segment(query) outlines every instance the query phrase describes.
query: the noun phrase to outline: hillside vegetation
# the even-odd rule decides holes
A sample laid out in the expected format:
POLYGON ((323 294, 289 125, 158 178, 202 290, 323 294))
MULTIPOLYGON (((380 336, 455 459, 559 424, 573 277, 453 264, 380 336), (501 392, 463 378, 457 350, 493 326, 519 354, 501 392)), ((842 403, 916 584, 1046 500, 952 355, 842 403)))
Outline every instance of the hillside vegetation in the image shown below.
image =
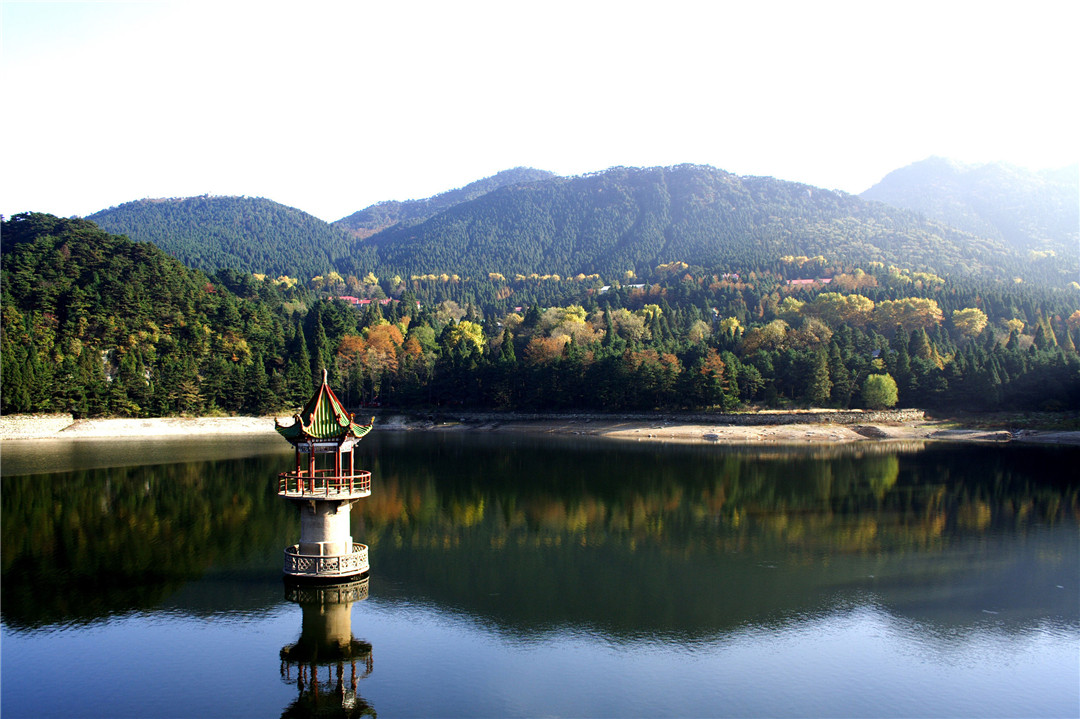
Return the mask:
POLYGON ((156 244, 190 266, 210 272, 225 268, 307 281, 332 274, 357 278, 350 291, 367 275, 406 278, 444 274, 479 279, 491 274, 552 276, 601 275, 608 280, 648 272, 658 265, 676 262, 722 272, 774 271, 781 256, 824 257, 831 266, 854 267, 876 262, 944 276, 978 278, 980 282, 1024 280, 1061 288, 1080 276, 1080 261, 1064 236, 1047 251, 1036 251, 978 223, 961 230, 913 211, 797 183, 759 177, 741 177, 707 166, 688 165, 666 168, 617 168, 571 179, 520 167, 425 200, 380 203, 330 225, 305 213, 262 199, 218 197, 137 201, 90 216, 106 230, 156 244))
POLYGON ((325 272, 352 250, 351 242, 344 232, 309 214, 262 198, 201 196, 200 197, 134 201, 96 213, 87 217, 108 232, 125 235, 138 242, 151 242, 189 266, 211 272, 225 268, 251 273, 311 277, 325 272))
MULTIPOLYGON (((676 261, 711 268, 765 269, 784 255, 826 256, 837 263, 863 264, 874 261, 934 272, 990 276, 1017 269, 1017 258, 999 241, 982 239, 918 217, 910 212, 863 201, 857 197, 770 178, 741 177, 709 167, 688 165, 670 168, 618 168, 577 178, 557 178, 499 189, 440 213, 416 225, 390 227, 364 241, 375 251, 379 268, 404 274, 451 272, 474 276, 490 273, 614 274, 645 271, 660 264, 676 261)), ((343 272, 356 272, 360 263, 347 259, 338 265, 343 272)))
MULTIPOLYGON (((27 213, 2 223, 4 243, 0 258, 2 353, 2 401, 4 411, 69 411, 81 416, 107 414, 134 416, 174 414, 192 409, 269 409, 258 393, 267 386, 267 375, 255 376, 254 369, 275 368, 286 376, 282 297, 273 283, 254 282, 251 276, 222 272, 214 277, 189 269, 154 245, 106 233, 90 221, 27 213)), ((304 390, 311 384, 310 367, 304 367, 304 390)))
POLYGON ((470 183, 464 187, 452 190, 424 199, 401 201, 386 201, 378 203, 334 222, 334 226, 344 229, 353 237, 360 239, 395 225, 410 225, 427 219, 458 204, 475 199, 496 189, 506 186, 555 178, 554 173, 530 168, 519 167, 470 183))
POLYGON ((669 261, 632 278, 528 276, 381 278, 369 271, 356 289, 375 299, 358 307, 334 297, 349 285, 331 274, 306 284, 232 271, 207 274, 186 267, 156 247, 104 232, 90 221, 24 213, 4 222, 0 274, 0 411, 65 411, 78 416, 288 412, 303 404, 324 369, 346 405, 379 404, 403 408, 618 411, 622 410, 909 406, 956 409, 1064 409, 1080 407, 1080 291, 948 278, 875 262, 853 267, 804 256, 775 257, 771 269, 732 272, 669 261))
POLYGON ((1062 264, 1075 269, 1080 247, 1080 169, 1075 166, 1054 171, 1034 172, 1000 163, 966 166, 936 156, 894 171, 880 182, 860 195, 863 199, 881 201, 897 207, 908 209, 975 235, 999 240, 1018 251, 1038 253, 1054 252, 1062 264))

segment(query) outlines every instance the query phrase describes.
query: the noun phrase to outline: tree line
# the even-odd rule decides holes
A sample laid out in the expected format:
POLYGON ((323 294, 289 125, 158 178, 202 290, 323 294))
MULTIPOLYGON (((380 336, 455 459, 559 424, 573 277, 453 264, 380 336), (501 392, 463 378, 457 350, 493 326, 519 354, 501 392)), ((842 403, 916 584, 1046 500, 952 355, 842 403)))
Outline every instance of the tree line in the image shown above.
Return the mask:
POLYGON ((204 272, 187 268, 154 246, 109 234, 90 222, 28 213, 3 222, 0 407, 4 413, 66 411, 81 416, 145 416, 230 413, 288 413, 304 403, 326 368, 341 399, 350 407, 605 411, 766 407, 870 407, 898 405, 948 409, 1075 409, 1080 407, 1080 294, 1005 283, 958 281, 873 262, 857 267, 818 258, 783 256, 762 266, 709 268, 675 261, 657 266, 641 277, 625 272, 615 277, 487 274, 479 279, 445 276, 377 277, 370 271, 350 289, 374 300, 360 307, 336 297, 351 285, 325 275, 318 283, 287 282, 236 271, 204 272))

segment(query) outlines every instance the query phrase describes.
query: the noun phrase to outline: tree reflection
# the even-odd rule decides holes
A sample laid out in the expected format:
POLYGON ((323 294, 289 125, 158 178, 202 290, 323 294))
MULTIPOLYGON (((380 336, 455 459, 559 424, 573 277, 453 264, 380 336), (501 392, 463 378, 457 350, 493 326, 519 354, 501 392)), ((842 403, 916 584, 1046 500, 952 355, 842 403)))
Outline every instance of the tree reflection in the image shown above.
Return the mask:
POLYGON ((295 518, 277 499, 269 480, 280 467, 278 457, 100 469, 3 478, 2 509, 2 610, 5 621, 19 627, 46 623, 93 620, 103 616, 152 606, 215 563, 244 564, 295 529, 295 518))
POLYGON ((1065 480, 1080 452, 1013 452, 951 449, 901 452, 793 453, 706 452, 663 450, 553 451, 549 448, 505 450, 497 446, 436 444, 402 453, 378 453, 373 459, 381 489, 359 511, 367 537, 394 545, 453 546, 483 527, 495 548, 513 544, 594 546, 613 543, 634 550, 651 543, 674 552, 782 547, 790 551, 874 552, 891 549, 935 547, 957 532, 983 532, 998 528, 1075 521, 1078 505, 1077 485, 1065 480))
MULTIPOLYGON (((474 435, 428 435, 387 432, 362 448, 379 486, 354 515, 354 534, 364 537, 379 561, 373 569, 407 591, 528 628, 582 621, 623 633, 649 627, 661 631, 713 631, 721 626, 816 610, 840 587, 857 584, 872 575, 880 588, 911 573, 904 562, 917 557, 928 582, 974 567, 999 537, 1019 538, 1008 549, 1039 545, 1055 527, 1075 532, 1080 506, 1074 474, 1080 455, 1077 449, 873 444, 794 451, 777 448, 673 447, 592 441, 583 443, 474 435)), ((85 621, 158 604, 180 587, 190 596, 206 583, 190 583, 211 568, 277 577, 282 539, 297 533, 297 516, 274 493, 282 456, 90 470, 4 479, 2 495, 2 616, 10 626, 27 628, 69 621, 85 621)), ((1054 544, 1031 562, 1051 573, 1069 559, 1054 544)))

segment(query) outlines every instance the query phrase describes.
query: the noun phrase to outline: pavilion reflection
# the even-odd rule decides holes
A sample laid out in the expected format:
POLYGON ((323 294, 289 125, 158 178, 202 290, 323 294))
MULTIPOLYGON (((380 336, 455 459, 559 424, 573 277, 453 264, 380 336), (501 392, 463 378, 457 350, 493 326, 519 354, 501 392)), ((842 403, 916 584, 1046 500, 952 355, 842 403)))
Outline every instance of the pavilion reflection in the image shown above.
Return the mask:
POLYGON ((285 598, 299 604, 303 612, 301 634, 297 641, 280 649, 281 678, 288 683, 296 682, 298 697, 283 710, 282 717, 376 717, 375 709, 357 693, 358 681, 370 675, 373 669, 372 644, 353 638, 351 627, 352 604, 368 597, 369 579, 365 577, 335 584, 314 584, 298 582, 287 577, 285 581, 285 598))

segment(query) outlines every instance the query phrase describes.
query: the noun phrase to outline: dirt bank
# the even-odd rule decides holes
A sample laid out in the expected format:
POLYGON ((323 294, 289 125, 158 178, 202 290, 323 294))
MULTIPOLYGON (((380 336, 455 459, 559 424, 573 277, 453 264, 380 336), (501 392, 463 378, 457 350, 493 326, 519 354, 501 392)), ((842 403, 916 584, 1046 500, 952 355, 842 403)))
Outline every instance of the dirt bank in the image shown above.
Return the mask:
POLYGON ((140 419, 115 418, 75 420, 70 414, 51 414, 47 415, 11 415, 0 417, 0 440, 66 438, 138 438, 244 434, 272 434, 274 430, 273 418, 261 417, 150 418, 140 419))
MULTIPOLYGON (((456 414, 451 416, 382 414, 375 422, 383 430, 400 431, 468 432, 472 431, 590 436, 637 441, 656 441, 711 444, 790 444, 859 442, 879 440, 932 440, 998 442, 1018 441, 1080 445, 1080 431, 1044 432, 1031 430, 959 429, 922 418, 905 421, 882 421, 883 415, 814 412, 810 413, 756 413, 710 418, 699 415, 639 415, 618 417, 582 414, 560 415, 499 415, 490 413, 456 414)), ((273 435, 274 417, 231 417, 74 420, 70 415, 48 415, 13 415, 0 417, 0 440, 18 440, 183 437, 222 435, 273 435)), ((287 425, 292 419, 281 418, 287 425)))

